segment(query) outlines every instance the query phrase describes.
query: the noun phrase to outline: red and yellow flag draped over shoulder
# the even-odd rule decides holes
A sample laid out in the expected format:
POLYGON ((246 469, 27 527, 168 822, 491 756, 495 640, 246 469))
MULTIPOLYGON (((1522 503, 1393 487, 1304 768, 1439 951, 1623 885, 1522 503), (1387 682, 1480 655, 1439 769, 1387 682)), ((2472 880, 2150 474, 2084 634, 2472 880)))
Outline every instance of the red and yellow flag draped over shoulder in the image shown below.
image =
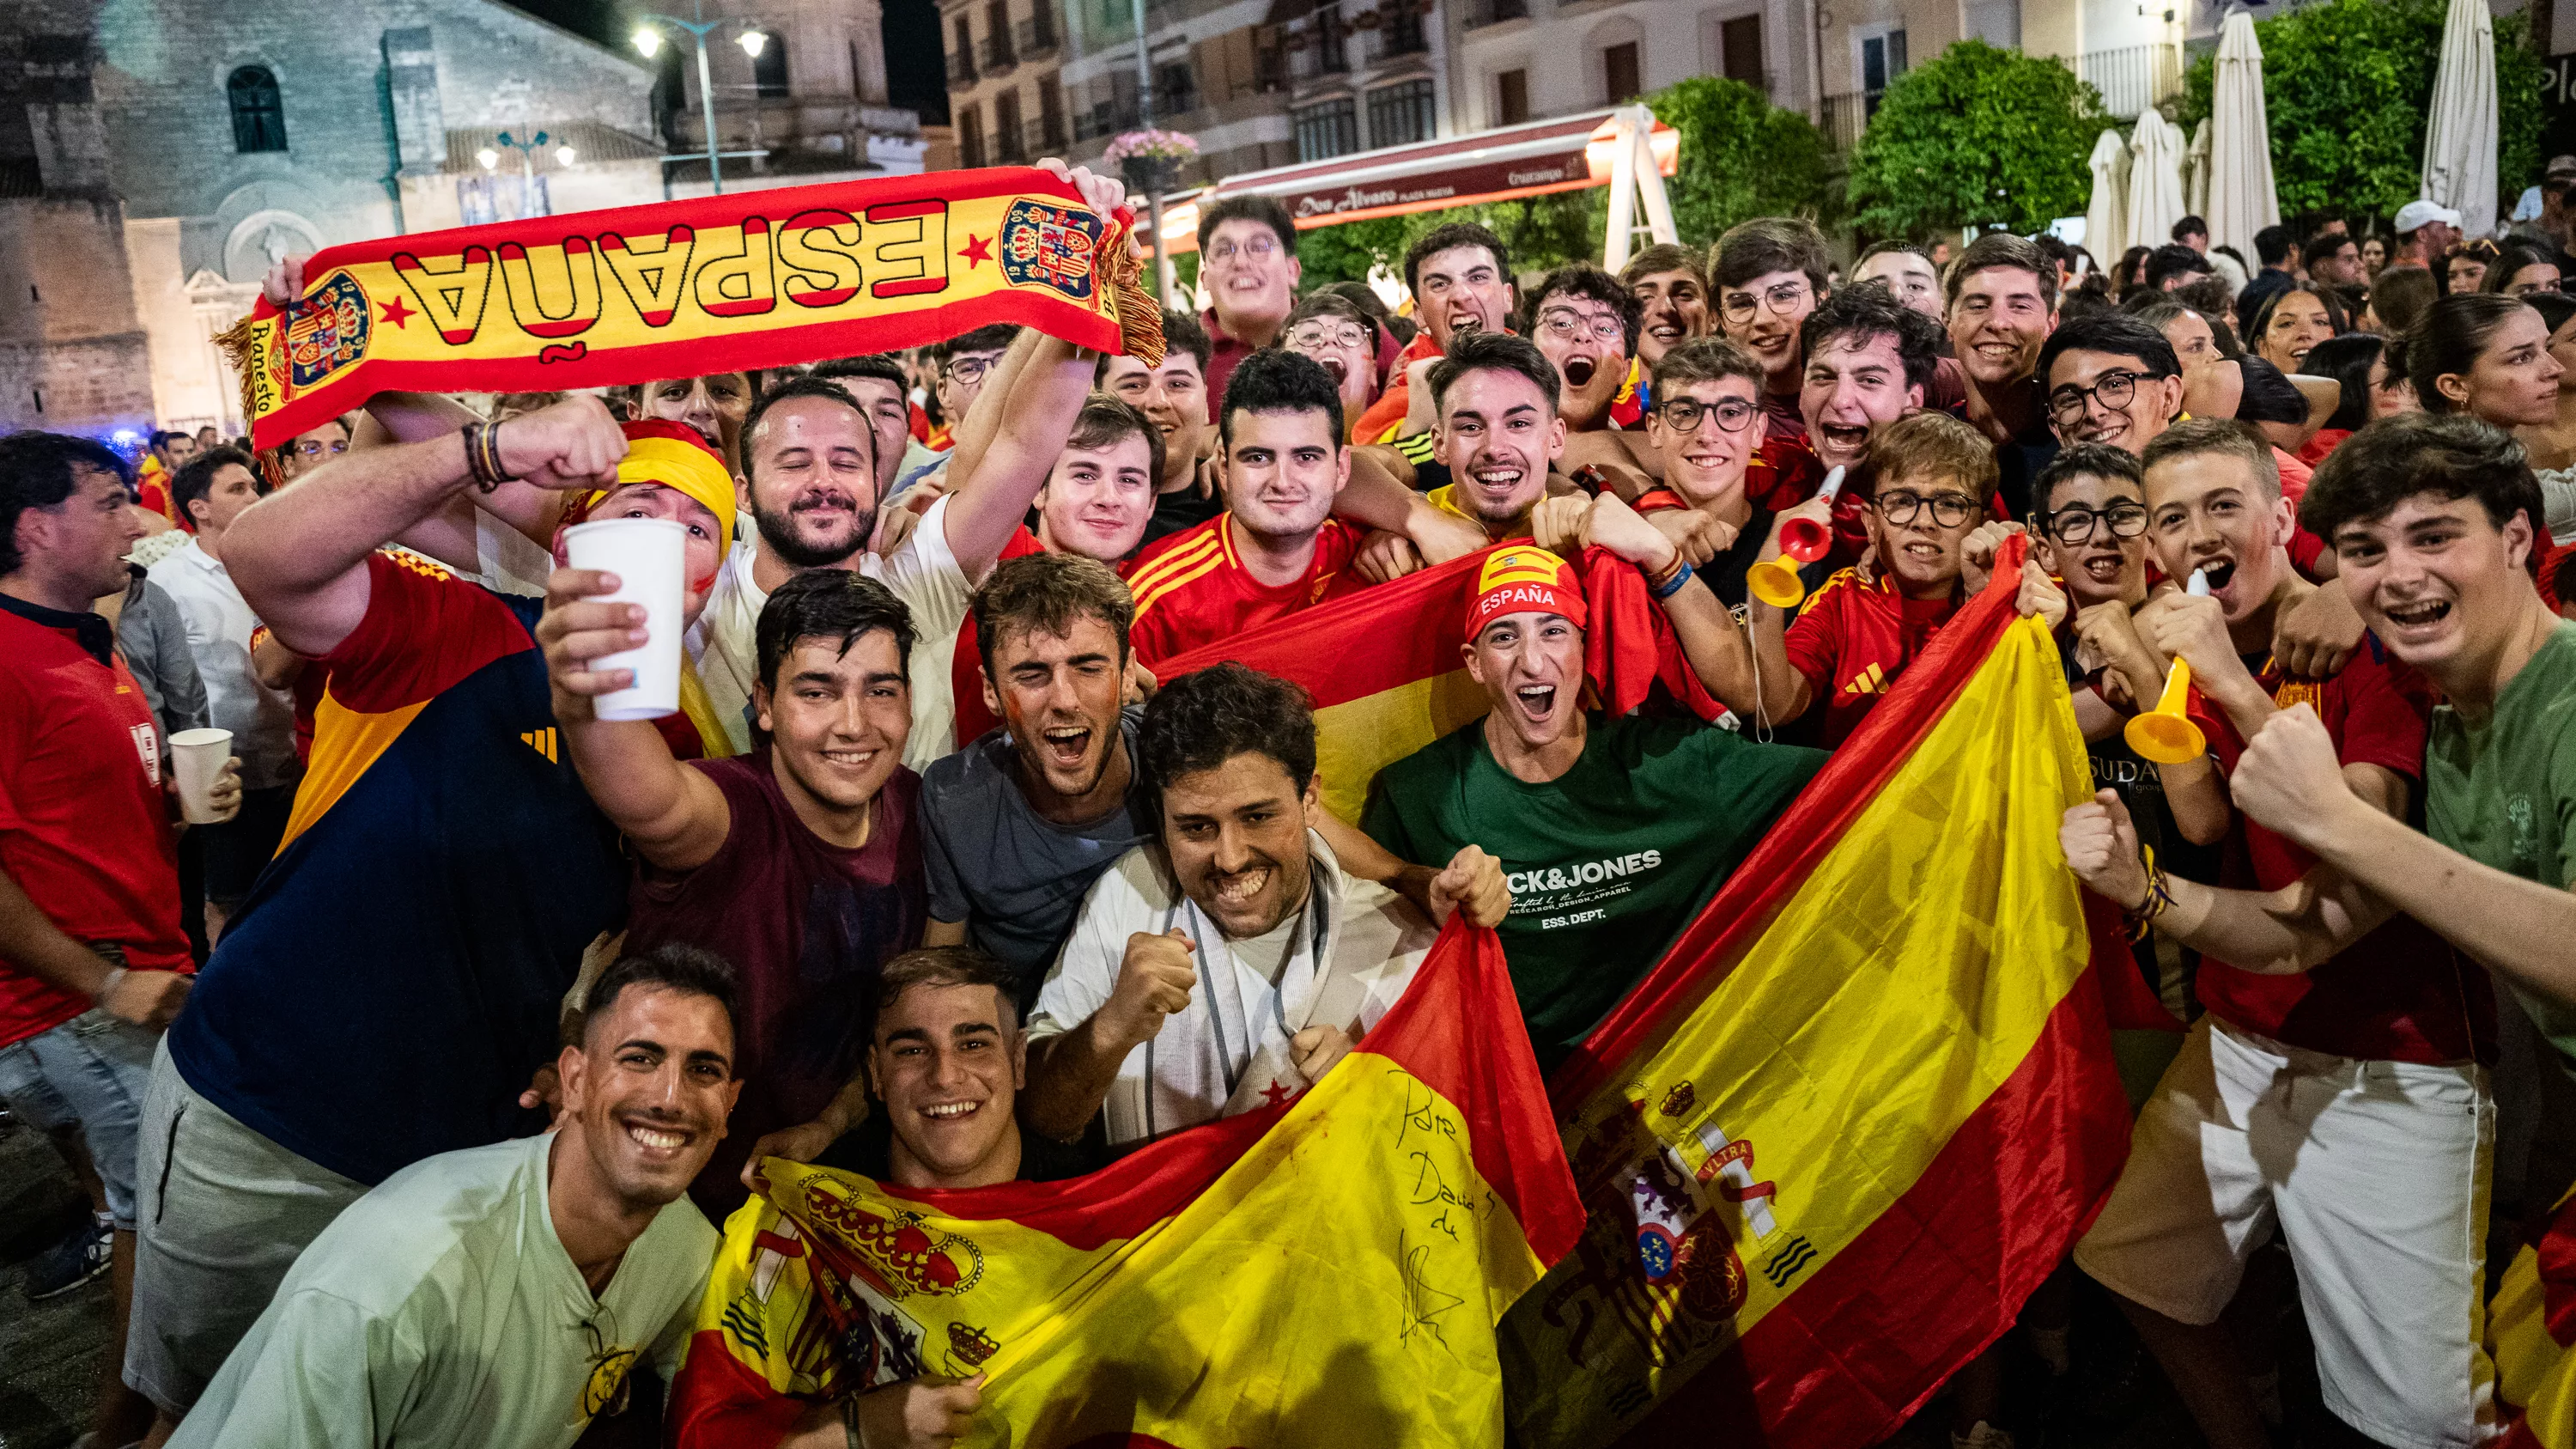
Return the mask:
MULTIPOLYGON (((1874 1444, 2008 1325, 2098 1208, 2125 1157, 2129 1127, 2105 1023, 2159 1020, 2108 913, 2088 907, 2055 845, 2061 812, 2093 790, 2055 647, 2040 624, 2013 616, 2017 553, 1904 676, 1706 909, 1550 1082, 1589 1219, 1583 1241, 1505 1323, 1503 1356, 1520 1440, 1535 1449, 1741 1437, 1814 1449, 1874 1444)), ((1326 800, 1351 814, 1374 771, 1484 712, 1455 644, 1472 558, 1370 591, 1166 665, 1166 677, 1227 657, 1297 680, 1316 696, 1326 800)), ((1632 570, 1594 557, 1589 566, 1591 685, 1613 708, 1633 705, 1656 679, 1705 714, 1632 570)))
POLYGON ((1340 1065, 1295 1100, 1165 1138, 1084 1179, 945 1194, 907 1192, 848 1174, 767 1160, 769 1192, 733 1216, 668 1414, 680 1446, 769 1446, 808 1404, 920 1374, 989 1375, 971 1443, 1030 1449, 1283 1449, 1391 1443, 1489 1447, 1503 1437, 1503 1387, 1494 1334, 1504 1312, 1574 1241, 1582 1222, 1495 936, 1454 921, 1397 1006, 1340 1065))
POLYGON ((271 447, 383 391, 527 391, 599 386, 774 366, 925 344, 990 322, 1020 322, 1094 349, 1161 359, 1160 313, 1142 290, 1126 212, 1105 227, 1069 183, 1037 168, 1010 167, 769 190, 379 239, 326 249, 307 261, 303 296, 284 313, 265 300, 220 339, 236 369, 258 446, 271 447))

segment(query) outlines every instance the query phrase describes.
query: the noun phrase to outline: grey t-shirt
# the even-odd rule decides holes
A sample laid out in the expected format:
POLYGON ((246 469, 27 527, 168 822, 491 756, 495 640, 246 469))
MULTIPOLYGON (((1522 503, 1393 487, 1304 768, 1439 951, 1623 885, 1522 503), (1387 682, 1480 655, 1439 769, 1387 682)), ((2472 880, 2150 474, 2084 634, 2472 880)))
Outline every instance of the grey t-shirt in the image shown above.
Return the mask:
MULTIPOLYGON (((1082 825, 1060 825, 1035 813, 1018 784, 1008 730, 995 730, 925 769, 921 789, 929 911, 937 921, 967 921, 969 941, 1014 968, 1024 1013, 1073 927, 1081 902, 1095 880, 1150 834, 1140 818, 1141 801, 1133 787, 1126 801, 1106 816, 1082 825)), ((1122 711, 1124 745, 1132 759, 1142 709, 1122 711)))

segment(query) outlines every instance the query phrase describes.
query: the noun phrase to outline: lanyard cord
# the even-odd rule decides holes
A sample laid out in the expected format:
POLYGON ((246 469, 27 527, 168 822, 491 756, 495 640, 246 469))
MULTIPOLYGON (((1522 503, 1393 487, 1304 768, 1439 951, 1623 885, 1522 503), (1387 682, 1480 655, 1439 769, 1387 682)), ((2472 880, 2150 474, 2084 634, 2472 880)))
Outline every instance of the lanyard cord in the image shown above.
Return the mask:
MULTIPOLYGON (((1213 958, 1207 949, 1201 927, 1202 915, 1184 894, 1166 909, 1162 924, 1166 934, 1186 908, 1194 951, 1202 967, 1205 1005, 1216 1031, 1222 1079, 1229 1099, 1238 1084, 1238 1074, 1231 1066, 1232 1053, 1228 1047, 1223 1016, 1214 1003, 1213 958)), ((1329 903, 1311 868, 1308 899, 1312 972, 1320 979, 1325 969, 1331 925, 1329 903)), ((1155 1049, 1160 1036, 1147 1040, 1143 1089, 1146 1136, 1149 1141, 1159 1134, 1155 1111, 1155 1049)), ((1284 981, 1288 962, 1283 962, 1279 981, 1272 981, 1269 1003, 1283 1036, 1291 1036, 1284 1013, 1284 981)), ((1244 1052, 1247 1068, 1254 1049, 1249 1037, 1244 1052)), ((1230 944, 1226 948, 1228 970, 1234 965, 1230 944)))

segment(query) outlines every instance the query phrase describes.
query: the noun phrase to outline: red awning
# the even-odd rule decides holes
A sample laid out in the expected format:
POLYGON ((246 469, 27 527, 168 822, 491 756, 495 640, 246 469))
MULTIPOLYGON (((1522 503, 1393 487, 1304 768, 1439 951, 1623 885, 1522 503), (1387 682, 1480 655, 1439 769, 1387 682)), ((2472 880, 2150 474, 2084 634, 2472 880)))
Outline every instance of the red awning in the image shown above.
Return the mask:
MULTIPOLYGON (((1569 117, 1231 176, 1165 209, 1163 236, 1167 252, 1194 251, 1201 204, 1234 196, 1265 195, 1280 199, 1301 229, 1610 184, 1614 113, 1606 109, 1569 117)), ((1651 134, 1658 170, 1667 178, 1676 172, 1679 134, 1658 121, 1651 134)))

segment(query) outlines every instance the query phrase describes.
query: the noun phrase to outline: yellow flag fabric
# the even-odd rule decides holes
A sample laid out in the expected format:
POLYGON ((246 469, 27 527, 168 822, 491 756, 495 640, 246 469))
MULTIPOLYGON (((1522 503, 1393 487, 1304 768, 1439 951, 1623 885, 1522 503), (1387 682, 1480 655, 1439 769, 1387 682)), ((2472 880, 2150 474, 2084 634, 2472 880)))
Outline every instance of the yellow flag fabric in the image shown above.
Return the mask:
POLYGON ((810 1404, 923 1374, 988 1377, 970 1445, 1275 1449, 1387 1444, 1480 1446, 1500 1443, 1503 1407, 1493 1325, 1573 1239, 1579 1217, 1494 936, 1456 924, 1444 935, 1393 1012, 1313 1088, 1278 1106, 1178 1133, 1084 1179, 942 1194, 905 1191, 841 1172, 767 1160, 768 1191, 732 1217, 669 1413, 681 1446, 767 1445, 810 1404))
POLYGON ((1089 347, 1161 360, 1160 314, 1140 287, 1126 212, 1105 226, 1069 183, 1037 168, 1008 167, 748 192, 371 240, 322 250, 306 262, 304 293, 284 312, 265 299, 219 341, 234 364, 258 446, 273 447, 382 391, 533 391, 599 386, 774 366, 925 344, 992 322, 1021 322, 1089 347))
POLYGON ((2497 1394, 2512 1423, 2502 1449, 2576 1449, 2576 1343, 2576 1189, 2563 1196, 2534 1240, 2523 1245, 2515 1255, 2488 1310, 2489 1348, 2497 1373, 2497 1394))
POLYGON ((2126 1153, 2127 1125, 2098 994, 2085 983, 2097 938, 2055 841, 2062 810, 2090 796, 2093 781, 2050 635, 1990 594, 1916 668, 1774 831, 1831 838, 1802 880, 1754 860, 1552 1085, 1577 1106, 1565 1136, 1590 1218, 1584 1241, 1506 1322, 1504 1356, 1521 1441, 1537 1449, 1725 1437, 1732 1422, 1776 1445, 1873 1444, 2006 1326, 2100 1202, 2126 1153))

